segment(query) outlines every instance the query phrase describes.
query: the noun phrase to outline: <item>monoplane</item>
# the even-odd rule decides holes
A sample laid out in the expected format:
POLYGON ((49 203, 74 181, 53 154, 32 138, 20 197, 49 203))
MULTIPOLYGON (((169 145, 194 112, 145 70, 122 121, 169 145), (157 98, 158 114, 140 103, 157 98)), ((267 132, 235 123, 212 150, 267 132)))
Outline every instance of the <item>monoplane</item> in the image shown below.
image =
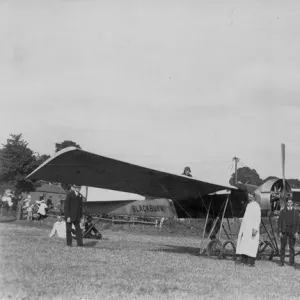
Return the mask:
MULTIPOLYGON (((44 180, 69 184, 76 184, 111 190, 133 193, 156 199, 172 199, 178 218, 205 218, 205 223, 203 235, 210 239, 209 245, 205 246, 211 255, 214 250, 223 256, 228 244, 235 248, 235 244, 230 235, 226 230, 223 222, 225 218, 237 219, 242 218, 247 202, 247 192, 253 192, 261 208, 263 217, 269 217, 281 208, 286 197, 292 195, 291 189, 285 178, 267 181, 260 187, 239 184, 237 180, 236 186, 227 186, 201 181, 193 178, 164 172, 140 166, 95 154, 73 147, 68 147, 58 152, 46 161, 27 177, 33 180, 44 180), (221 244, 220 237, 223 228, 228 239, 221 244), (215 235, 219 232, 219 238, 215 235)), ((270 218, 271 230, 262 222, 270 241, 262 241, 261 252, 270 247, 271 251, 270 258, 279 253, 274 229, 270 218)), ((285 148, 282 144, 282 162, 284 174, 285 148)), ((228 221, 229 230, 230 225, 228 221)))

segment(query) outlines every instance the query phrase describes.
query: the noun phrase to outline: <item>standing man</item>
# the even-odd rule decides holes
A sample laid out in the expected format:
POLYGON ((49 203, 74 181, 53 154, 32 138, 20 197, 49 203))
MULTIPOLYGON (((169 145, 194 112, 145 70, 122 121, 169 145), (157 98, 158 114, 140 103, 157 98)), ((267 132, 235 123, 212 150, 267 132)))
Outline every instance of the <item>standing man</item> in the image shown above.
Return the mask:
POLYGON ((292 267, 294 264, 294 256, 295 252, 294 248, 296 239, 300 230, 300 222, 299 213, 293 206, 293 202, 292 198, 288 198, 286 204, 285 208, 280 211, 278 222, 278 226, 279 236, 281 239, 280 262, 280 266, 284 266, 285 253, 285 249, 287 244, 287 238, 289 242, 289 253, 290 251, 289 262, 292 267))
POLYGON ((246 209, 241 225, 238 237, 236 253, 242 255, 241 264, 246 265, 253 267, 255 266, 255 260, 257 255, 259 243, 259 239, 260 231, 259 233, 261 218, 261 210, 259 204, 255 200, 254 195, 248 193, 248 200, 249 202, 246 209))
POLYGON ((81 188, 81 186, 77 185, 73 185, 73 186, 67 196, 66 199, 64 206, 64 213, 66 221, 66 238, 67 246, 72 246, 72 237, 71 233, 72 229, 72 224, 74 224, 76 232, 77 245, 79 246, 83 246, 82 235, 81 229, 80 226, 80 220, 82 217, 82 196, 79 192, 81 188))

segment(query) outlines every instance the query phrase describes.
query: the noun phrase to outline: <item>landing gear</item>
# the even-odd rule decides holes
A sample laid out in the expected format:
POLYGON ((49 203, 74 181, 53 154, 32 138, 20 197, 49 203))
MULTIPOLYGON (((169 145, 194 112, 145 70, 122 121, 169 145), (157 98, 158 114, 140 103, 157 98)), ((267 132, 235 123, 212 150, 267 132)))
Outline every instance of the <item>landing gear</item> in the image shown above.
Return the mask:
POLYGON ((224 242, 222 246, 222 258, 227 258, 231 257, 234 261, 236 258, 236 247, 235 243, 231 240, 228 240, 224 242))
POLYGON ((215 256, 219 258, 222 258, 223 252, 223 246, 221 242, 217 239, 214 239, 210 241, 207 246, 207 256, 209 257, 213 257, 215 256))
POLYGON ((267 258, 270 262, 276 254, 276 249, 275 249, 270 241, 261 241, 259 244, 258 252, 257 257, 257 259, 260 259, 267 258))

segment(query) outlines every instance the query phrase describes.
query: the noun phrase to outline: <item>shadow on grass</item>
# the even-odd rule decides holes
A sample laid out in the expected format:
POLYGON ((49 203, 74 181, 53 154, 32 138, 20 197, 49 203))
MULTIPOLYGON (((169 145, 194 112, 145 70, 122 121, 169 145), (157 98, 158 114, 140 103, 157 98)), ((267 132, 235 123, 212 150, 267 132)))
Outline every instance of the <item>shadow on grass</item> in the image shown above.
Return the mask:
POLYGON ((0 222, 3 223, 8 222, 12 222, 16 220, 16 217, 12 216, 0 216, 0 222))
POLYGON ((97 241, 95 240, 93 241, 85 242, 84 245, 84 247, 91 248, 96 246, 97 245, 97 241))
POLYGON ((236 259, 232 257, 228 257, 224 258, 217 256, 208 256, 206 253, 200 254, 200 248, 198 247, 187 247, 183 246, 165 245, 161 245, 161 248, 157 249, 153 249, 149 251, 160 252, 162 252, 180 254, 186 254, 211 260, 216 260, 220 261, 225 260, 234 261, 234 263, 239 265, 240 263, 238 260, 236 263, 236 259))

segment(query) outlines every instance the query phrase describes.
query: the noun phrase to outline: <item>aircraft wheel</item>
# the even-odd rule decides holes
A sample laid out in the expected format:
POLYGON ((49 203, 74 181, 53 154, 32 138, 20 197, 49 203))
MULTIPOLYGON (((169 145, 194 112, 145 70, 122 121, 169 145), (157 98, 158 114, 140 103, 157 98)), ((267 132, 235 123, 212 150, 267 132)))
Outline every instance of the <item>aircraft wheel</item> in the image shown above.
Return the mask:
POLYGON ((234 261, 236 258, 236 246, 234 242, 230 240, 228 240, 224 242, 222 246, 222 252, 223 258, 226 258, 231 257, 234 261))
POLYGON ((257 258, 258 256, 258 259, 266 258, 271 261, 273 258, 275 254, 275 251, 271 242, 269 241, 261 241, 259 244, 258 253, 257 258))
POLYGON ((214 239, 210 241, 207 246, 207 253, 208 257, 218 256, 216 257, 221 258, 222 258, 223 254, 222 248, 222 244, 218 239, 214 239))

